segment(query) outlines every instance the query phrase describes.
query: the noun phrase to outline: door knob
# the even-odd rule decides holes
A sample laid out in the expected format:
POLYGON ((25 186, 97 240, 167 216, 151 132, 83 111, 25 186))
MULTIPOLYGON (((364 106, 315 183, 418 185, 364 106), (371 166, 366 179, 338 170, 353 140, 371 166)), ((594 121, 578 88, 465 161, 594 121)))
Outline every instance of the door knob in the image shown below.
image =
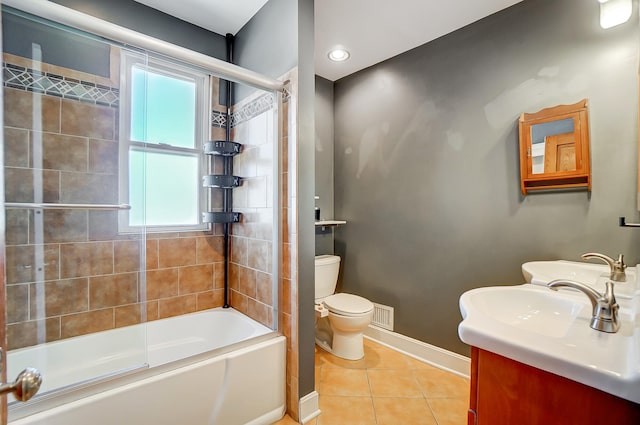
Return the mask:
POLYGON ((0 394, 13 393, 16 399, 24 402, 28 400, 36 394, 40 387, 42 382, 42 377, 39 371, 34 368, 29 367, 20 372, 14 383, 4 383, 0 385, 0 394))

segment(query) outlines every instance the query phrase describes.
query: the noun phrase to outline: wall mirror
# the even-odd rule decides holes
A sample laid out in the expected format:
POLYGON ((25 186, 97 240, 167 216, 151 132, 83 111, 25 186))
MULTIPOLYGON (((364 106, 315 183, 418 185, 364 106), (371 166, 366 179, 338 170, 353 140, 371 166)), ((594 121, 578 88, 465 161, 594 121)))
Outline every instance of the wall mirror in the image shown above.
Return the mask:
POLYGON ((589 145, 588 101, 585 99, 571 105, 561 105, 544 109, 534 113, 522 113, 519 120, 520 148, 521 190, 525 196, 529 191, 556 189, 571 189, 582 188, 590 191, 591 183, 589 145))

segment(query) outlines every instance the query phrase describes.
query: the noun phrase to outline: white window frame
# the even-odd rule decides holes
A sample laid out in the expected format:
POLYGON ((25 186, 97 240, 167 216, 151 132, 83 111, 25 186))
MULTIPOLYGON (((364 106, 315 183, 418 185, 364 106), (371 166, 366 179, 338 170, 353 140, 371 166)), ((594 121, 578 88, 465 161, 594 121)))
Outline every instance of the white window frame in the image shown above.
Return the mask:
MULTIPOLYGON (((119 194, 121 203, 129 204, 129 154, 131 147, 139 151, 162 153, 170 155, 198 156, 198 162, 197 181, 192 182, 199 188, 197 212, 208 211, 208 192, 202 185, 202 176, 208 172, 208 166, 205 156, 202 151, 203 141, 209 139, 210 127, 210 89, 211 79, 209 75, 198 70, 160 59, 144 54, 127 51, 122 53, 120 71, 120 107, 119 115, 120 119, 119 144, 119 194), (131 82, 132 70, 134 66, 147 69, 152 72, 179 79, 195 82, 196 86, 195 133, 194 149, 173 146, 166 144, 149 143, 133 141, 131 137, 131 82)), ((135 226, 129 224, 129 211, 121 211, 118 218, 119 233, 139 233, 143 230, 147 232, 170 232, 211 230, 211 224, 201 222, 194 225, 153 225, 135 226)))

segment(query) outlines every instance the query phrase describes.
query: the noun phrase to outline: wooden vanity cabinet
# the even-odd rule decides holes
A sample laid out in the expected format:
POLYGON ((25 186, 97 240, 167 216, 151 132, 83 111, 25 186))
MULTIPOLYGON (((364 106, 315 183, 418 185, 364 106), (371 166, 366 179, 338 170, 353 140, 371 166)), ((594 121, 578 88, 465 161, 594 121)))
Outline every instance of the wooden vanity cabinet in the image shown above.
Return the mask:
POLYGON ((605 424, 640 425, 640 405, 568 379, 518 362, 472 346, 471 369, 471 389, 468 425, 600 425, 605 424))

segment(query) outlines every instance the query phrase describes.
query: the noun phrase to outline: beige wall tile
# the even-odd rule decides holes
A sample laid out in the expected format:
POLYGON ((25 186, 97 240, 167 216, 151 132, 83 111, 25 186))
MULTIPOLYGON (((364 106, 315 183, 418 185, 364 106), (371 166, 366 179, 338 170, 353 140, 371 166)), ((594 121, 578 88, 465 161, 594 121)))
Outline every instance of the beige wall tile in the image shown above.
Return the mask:
POLYGON ((214 288, 219 289, 225 288, 224 287, 224 286, 225 263, 215 263, 214 266, 214 288))
POLYGON ((140 256, 141 244, 142 242, 138 240, 128 240, 124 241, 114 241, 114 269, 115 273, 121 273, 137 271, 141 270, 141 266, 140 264, 141 260, 140 256))
MULTIPOLYGON (((81 210, 42 210, 43 228, 43 239, 45 243, 83 242, 88 240, 87 228, 88 224, 88 216, 87 211, 81 210)), ((30 241, 38 238, 31 235, 30 241)), ((38 217, 37 212, 35 217, 38 217)))
POLYGON ((92 277, 89 280, 89 301, 91 309, 100 309, 108 307, 112 307, 134 303, 138 301, 138 273, 124 273, 120 274, 92 277))
POLYGON ((114 312, 112 308, 109 309, 99 310, 63 316, 61 318, 61 337, 66 338, 97 332, 114 328, 114 312))
POLYGON ((122 238, 118 233, 118 211, 89 211, 89 240, 112 240, 122 238))
POLYGON ((36 170, 19 168, 5 167, 5 196, 6 202, 36 202, 36 193, 43 202, 59 202, 60 198, 60 193, 59 189, 60 181, 60 173, 57 171, 43 170, 36 170), (42 187, 39 187, 37 192, 34 191, 34 176, 38 176, 40 173, 42 177, 42 187))
POLYGON ((88 299, 88 278, 79 278, 36 283, 30 285, 30 318, 33 320, 73 313, 83 312, 89 310, 88 299), (38 311, 38 305, 44 306, 44 311, 38 311))
POLYGON ((117 328, 136 324, 153 320, 157 320, 158 316, 158 302, 156 301, 144 303, 115 307, 115 327, 117 328))
POLYGON ((263 176, 261 177, 257 177, 245 180, 244 184, 247 188, 247 208, 267 208, 267 178, 263 176))
POLYGON ((254 269, 266 272, 270 271, 271 259, 271 246, 269 242, 263 240, 249 239, 247 248, 248 252, 248 266, 254 269))
POLYGON ((239 280, 240 268, 237 264, 231 263, 229 265, 229 271, 228 282, 229 288, 236 290, 239 290, 239 280))
POLYGON ((27 321, 29 318, 29 285, 25 284, 6 285, 6 317, 7 323, 14 323, 27 321))
POLYGON ((46 342, 58 340, 61 338, 61 332, 60 317, 50 319, 9 324, 7 327, 7 339, 8 343, 7 348, 9 350, 31 346, 46 342), (38 340, 39 335, 44 334, 44 341, 38 340), (43 332, 38 331, 40 328, 43 332))
POLYGON ((32 219, 32 210, 22 209, 5 209, 5 226, 6 230, 5 241, 6 245, 18 245, 27 244, 29 241, 29 224, 32 219))
POLYGON ((10 127, 14 127, 26 129, 33 129, 36 121, 41 130, 51 132, 60 132, 60 99, 53 97, 15 89, 4 88, 4 125, 10 127), (34 99, 40 102, 41 108, 37 115, 34 118, 33 109, 34 99))
POLYGON ((100 275, 113 273, 113 242, 92 242, 90 243, 82 243, 62 244, 60 247, 60 278, 66 278, 100 275))
POLYGON ((273 296, 273 292, 272 275, 266 273, 260 272, 256 272, 256 299, 264 304, 271 305, 273 301, 272 296, 273 296))
POLYGON ((158 240, 151 240, 147 239, 145 243, 146 249, 146 270, 158 269, 158 240))
POLYGON ((271 313, 271 309, 266 305, 255 300, 251 298, 248 298, 247 303, 247 312, 248 316, 262 324, 268 327, 272 327, 271 313))
POLYGON ((29 167, 29 131, 25 129, 10 128, 4 127, 4 144, 5 166, 18 167, 29 167))
POLYGON ((249 297, 254 298, 256 297, 256 271, 254 270, 243 267, 239 267, 239 292, 249 297))
POLYGON ((117 176, 113 175, 82 173, 61 172, 60 195, 61 202, 66 203, 84 203, 107 204, 114 204, 118 202, 118 181, 117 176))
POLYGON ((207 264, 203 265, 184 267, 179 268, 179 291, 180 295, 198 292, 209 291, 213 289, 213 264, 207 264))
POLYGON ((224 302, 224 290, 211 290, 213 291, 202 292, 197 294, 197 311, 219 307, 223 306, 224 302))
POLYGON ((44 267, 44 279, 49 280, 58 279, 59 257, 59 246, 55 244, 51 245, 36 245, 6 246, 6 275, 7 283, 34 282, 37 274, 38 268, 44 267), (36 249, 42 249, 45 261, 45 265, 36 263, 36 249))
POLYGON ((75 135, 97 139, 110 140, 115 140, 115 121, 116 109, 99 105, 95 105, 64 99, 61 104, 61 118, 62 124, 61 129, 63 134, 75 135))
POLYGON ((246 296, 235 290, 230 290, 230 302, 231 306, 244 314, 247 314, 248 308, 248 299, 246 296))
POLYGON ((159 300, 159 318, 165 318, 195 312, 196 310, 196 294, 191 294, 189 295, 159 300))
POLYGON ((224 261, 224 238, 219 236, 213 236, 211 237, 202 237, 196 238, 196 264, 219 262, 224 261))
POLYGON ((161 239, 158 241, 159 245, 159 268, 193 265, 196 265, 196 238, 178 238, 176 239, 161 239))
POLYGON ((92 173, 118 174, 119 154, 118 143, 114 141, 91 139, 88 145, 88 171, 92 173))
POLYGON ((230 237, 231 241, 231 261, 238 264, 246 266, 248 264, 247 259, 247 239, 233 236, 235 237, 230 237))
POLYGON ((146 272, 146 299, 151 300, 177 296, 179 292, 178 279, 179 273, 177 268, 167 269, 151 270, 146 272))
POLYGON ((64 171, 86 172, 88 161, 88 139, 81 137, 69 136, 52 133, 30 132, 30 144, 32 151, 39 151, 42 159, 42 164, 36 164, 34 161, 34 154, 31 155, 31 164, 33 168, 40 168, 64 171))

